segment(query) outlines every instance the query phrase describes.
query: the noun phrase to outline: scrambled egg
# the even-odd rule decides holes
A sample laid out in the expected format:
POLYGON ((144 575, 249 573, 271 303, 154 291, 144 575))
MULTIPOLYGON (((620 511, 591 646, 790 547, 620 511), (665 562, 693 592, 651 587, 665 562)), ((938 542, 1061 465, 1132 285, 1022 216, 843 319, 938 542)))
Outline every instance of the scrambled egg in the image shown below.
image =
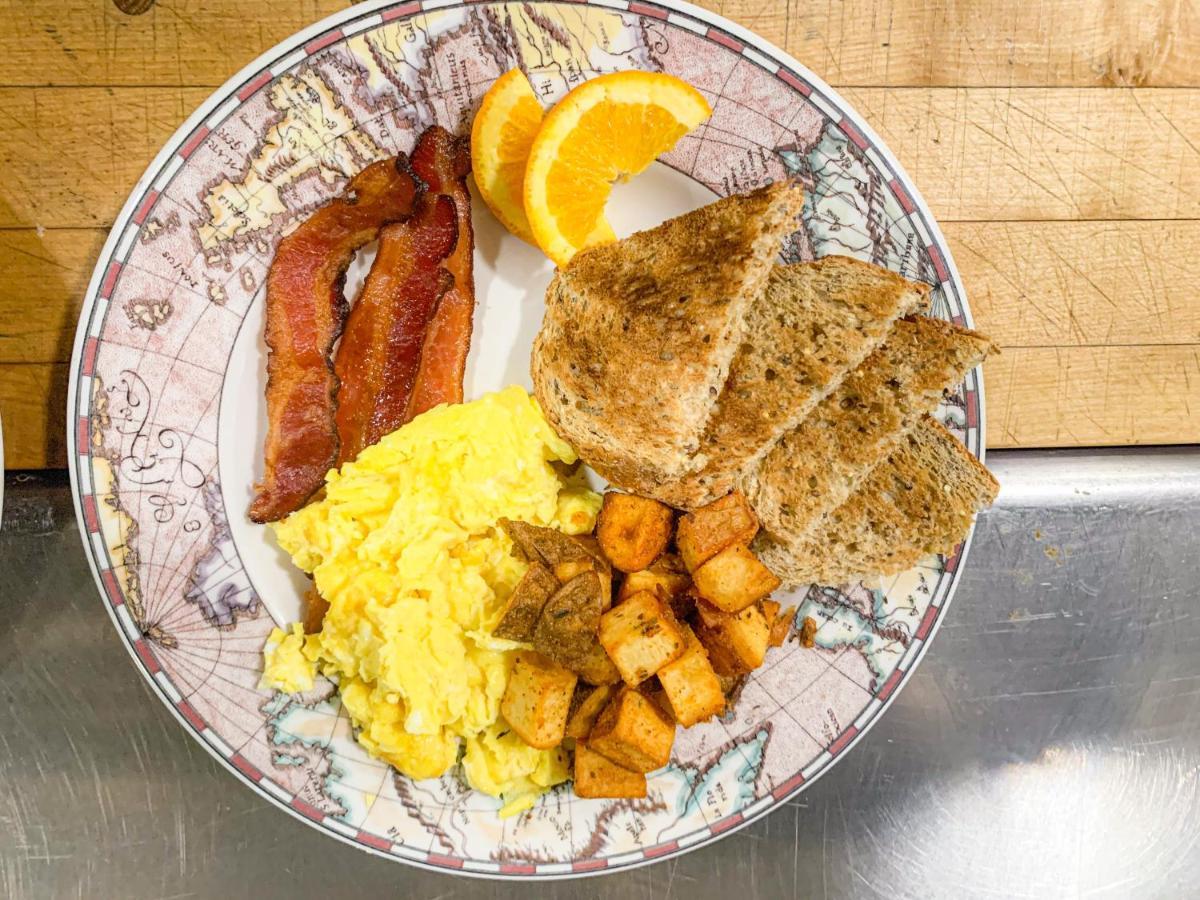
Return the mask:
POLYGON ((305 638, 302 623, 293 623, 289 633, 274 627, 264 647, 264 670, 259 688, 269 687, 288 693, 297 693, 312 690, 315 683, 316 666, 314 662, 305 655, 305 638))
MULTIPOLYGON (((279 542, 299 567, 313 574, 318 589, 329 605, 321 631, 305 640, 302 654, 339 683, 342 700, 367 751, 417 780, 441 775, 459 763, 470 786, 505 800, 504 814, 527 808, 538 794, 569 777, 562 750, 535 750, 510 733, 498 711, 518 645, 489 634, 526 565, 512 556, 510 540, 496 524, 502 516, 581 534, 592 530, 601 499, 576 476, 564 477, 553 463, 574 464, 576 454, 550 429, 534 399, 516 386, 466 404, 439 407, 420 416, 327 477, 326 496, 274 526, 279 542)), ((267 657, 267 680, 288 691, 306 684, 296 657, 298 631, 271 635, 277 646, 267 657)))

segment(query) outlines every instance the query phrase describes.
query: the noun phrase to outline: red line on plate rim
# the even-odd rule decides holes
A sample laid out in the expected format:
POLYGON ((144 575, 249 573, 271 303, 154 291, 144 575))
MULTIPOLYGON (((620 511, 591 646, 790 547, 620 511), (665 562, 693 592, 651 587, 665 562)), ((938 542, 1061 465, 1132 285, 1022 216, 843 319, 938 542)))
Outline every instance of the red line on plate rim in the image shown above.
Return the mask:
POLYGON ((832 756, 836 756, 844 750, 849 743, 858 735, 859 730, 856 726, 851 725, 830 744, 828 750, 832 756))
POLYGON ((744 822, 744 816, 742 812, 737 812, 713 824, 710 828, 711 833, 715 835, 719 834, 744 822))
POLYGON ((112 568, 101 571, 101 579, 104 585, 110 603, 114 608, 124 604, 124 599, 123 594, 117 581, 115 572, 112 568))
POLYGON ((647 859, 654 858, 676 852, 679 848, 678 841, 669 841, 644 850, 643 854, 647 859))
POLYGON ((312 41, 305 45, 304 50, 307 55, 311 56, 332 44, 343 39, 344 35, 341 29, 337 29, 312 41))
POLYGON ((386 11, 382 14, 382 21, 386 23, 408 16, 420 11, 421 5, 419 2, 410 2, 386 11))
POLYGON ((709 28, 706 35, 709 39, 735 52, 739 53, 743 50, 745 45, 715 26, 709 28))
POLYGON ((210 129, 202 124, 181 148, 179 152, 179 156, 186 160, 196 151, 210 133, 210 129))
POLYGON ((602 870, 608 868, 608 861, 605 859, 587 859, 572 862, 572 872, 589 872, 602 870))
POLYGON ((288 802, 291 807, 306 817, 314 821, 321 822, 326 818, 325 813, 301 798, 295 796, 288 802))
POLYGON ((184 699, 177 704, 177 708, 187 721, 198 731, 203 731, 208 727, 205 721, 188 700, 184 699))
POLYGON ((776 73, 779 78, 805 96, 811 96, 812 88, 803 81, 796 75, 786 68, 781 67, 776 73))
POLYGON ((638 15, 644 15, 661 20, 665 20, 669 17, 667 11, 660 8, 631 0, 629 4, 629 12, 638 15))
POLYGON ((134 648, 138 656, 151 674, 155 674, 161 671, 161 667, 157 659, 147 643, 144 639, 138 639, 133 642, 134 648))
POLYGON ((772 796, 778 801, 782 800, 788 796, 806 781, 802 773, 797 773, 772 790, 772 796))
POLYGON ((159 197, 159 192, 154 190, 150 190, 145 197, 133 216, 133 221, 139 226, 142 224, 159 197))
POLYGON ((904 672, 897 668, 889 676, 882 685, 877 694, 877 698, 881 700, 885 700, 892 694, 904 675, 904 672))
POLYGON ((237 93, 237 97, 239 101, 244 102, 248 100, 251 96, 263 87, 271 82, 273 78, 272 74, 269 70, 265 70, 244 86, 237 93))
POLYGON ((392 845, 392 841, 359 828, 355 839, 382 852, 390 852, 392 845))
POLYGON ((107 269, 98 295, 105 298, 110 298, 123 265, 119 262, 113 259, 107 269))
POLYGON ((90 424, 87 416, 80 416, 77 420, 77 453, 84 456, 90 455, 90 424))
POLYGON ((917 640, 925 640, 928 636, 940 610, 941 607, 929 606, 924 614, 915 636, 917 640))
POLYGON ((94 374, 95 361, 99 343, 97 338, 89 336, 86 340, 83 351, 81 365, 81 374, 85 376, 90 376, 94 374))
POLYGON ((90 533, 95 533, 99 531, 98 513, 96 503, 95 495, 85 495, 82 499, 82 504, 87 531, 90 533))

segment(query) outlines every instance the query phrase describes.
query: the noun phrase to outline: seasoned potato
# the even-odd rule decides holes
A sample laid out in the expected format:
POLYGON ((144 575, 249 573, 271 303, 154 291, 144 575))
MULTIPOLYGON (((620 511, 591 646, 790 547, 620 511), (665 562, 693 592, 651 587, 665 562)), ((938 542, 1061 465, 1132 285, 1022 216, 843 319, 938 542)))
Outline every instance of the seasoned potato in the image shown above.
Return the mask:
POLYGON ((627 684, 636 685, 657 672, 659 668, 679 656, 684 650, 684 639, 679 624, 667 606, 652 592, 640 592, 603 614, 600 621, 599 640, 627 684))
POLYGON ((583 535, 573 537, 586 552, 586 556, 561 562, 554 566, 554 574, 560 582, 565 583, 585 571, 594 571, 600 579, 601 584, 602 606, 605 611, 612 606, 613 584, 612 565, 604 555, 595 537, 591 535, 583 535))
POLYGON ((749 549, 741 545, 730 545, 712 557, 693 572, 696 593, 703 599, 726 612, 736 613, 768 595, 780 586, 781 582, 770 570, 765 567, 749 549))
POLYGON ((567 561, 586 559, 595 552, 582 537, 568 535, 553 528, 502 518, 499 524, 512 541, 516 554, 532 562, 541 562, 550 570, 567 561))
POLYGON ((591 730, 597 718, 618 689, 612 685, 589 686, 577 685, 566 724, 565 736, 580 740, 585 739, 591 730))
POLYGON ((643 591, 652 591, 662 600, 672 602, 677 597, 686 593, 691 584, 691 580, 677 555, 664 552, 649 568, 627 574, 618 592, 617 601, 621 602, 636 593, 643 591))
POLYGON ((623 680, 619 671, 598 640, 594 638, 594 642, 585 655, 574 659, 569 667, 579 675, 580 679, 590 685, 607 685, 618 684, 623 680))
POLYGON ((532 562, 507 601, 499 622, 493 630, 494 635, 506 639, 525 642, 531 641, 540 615, 548 600, 559 588, 558 579, 540 562, 532 562))
POLYGON ((657 674, 670 708, 679 724, 687 727, 722 713, 725 708, 725 696, 720 682, 709 660, 707 652, 687 624, 683 625, 686 644, 685 652, 677 659, 659 669, 657 674))
POLYGON ((773 603, 775 611, 769 614, 766 609, 768 601, 763 601, 764 613, 770 625, 768 644, 771 647, 780 647, 785 642, 793 624, 797 610, 797 607, 790 607, 782 612, 778 611, 779 604, 773 603))
POLYGON ((735 614, 727 613, 701 600, 696 605, 695 633, 708 652, 710 663, 718 674, 728 676, 746 674, 761 665, 765 658, 769 637, 769 625, 759 606, 752 605, 735 614))
POLYGON ((618 765, 639 772, 648 772, 666 765, 669 759, 675 733, 675 723, 657 703, 639 690, 626 686, 621 689, 599 716, 587 739, 588 746, 618 765))
POLYGON ((568 712, 577 679, 576 675, 537 653, 530 651, 522 651, 516 655, 513 668, 500 705, 501 714, 513 730, 531 747, 545 749, 557 746, 563 740, 568 712))
POLYGON ((595 641, 602 611, 599 579, 594 572, 587 571, 558 588, 545 604, 537 621, 531 641, 535 649, 552 660, 570 668, 575 661, 586 657, 595 641))
POLYGON ((735 545, 748 546, 758 530, 758 523, 755 515, 744 495, 737 491, 696 510, 680 519, 676 537, 676 545, 689 572, 693 572, 711 558, 726 548, 735 545))
POLYGON ((596 535, 603 552, 616 568, 624 572, 635 572, 646 568, 666 549, 671 537, 674 514, 670 508, 654 500, 629 494, 610 492, 605 494, 599 516, 596 535))
POLYGON ((577 795, 583 798, 642 798, 646 796, 647 786, 645 775, 622 767, 591 749, 582 741, 576 744, 574 768, 574 788, 577 795))

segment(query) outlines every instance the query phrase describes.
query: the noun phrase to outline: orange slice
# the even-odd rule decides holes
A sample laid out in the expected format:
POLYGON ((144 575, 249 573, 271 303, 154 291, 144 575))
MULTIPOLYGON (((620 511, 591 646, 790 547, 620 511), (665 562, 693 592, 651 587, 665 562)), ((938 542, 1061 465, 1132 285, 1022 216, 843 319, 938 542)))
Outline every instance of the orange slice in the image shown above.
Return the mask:
POLYGON ((537 245, 559 266, 564 266, 580 248, 616 238, 604 214, 613 183, 636 175, 712 114, 706 99, 694 88, 678 78, 661 73, 623 72, 596 77, 573 90, 547 114, 531 146, 524 181, 524 210, 537 245))
POLYGON ((531 145, 543 119, 543 108, 521 69, 513 69, 501 76, 486 93, 472 126, 471 147, 473 174, 481 196, 500 222, 513 234, 531 243, 535 243, 523 205, 523 186, 526 163, 531 145))

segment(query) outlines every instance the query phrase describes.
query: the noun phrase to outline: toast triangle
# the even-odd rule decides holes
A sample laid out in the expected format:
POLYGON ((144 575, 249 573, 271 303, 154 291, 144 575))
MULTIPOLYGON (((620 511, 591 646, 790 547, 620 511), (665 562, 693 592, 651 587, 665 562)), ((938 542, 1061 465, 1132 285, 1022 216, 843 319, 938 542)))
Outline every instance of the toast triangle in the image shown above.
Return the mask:
POLYGON ((536 396, 551 425, 602 475, 618 485, 641 473, 664 479, 678 476, 694 466, 701 436, 741 339, 746 311, 763 288, 784 237, 796 229, 804 194, 797 182, 784 181, 741 195, 728 197, 622 240, 586 249, 556 273, 547 292, 545 318, 533 348, 531 371, 536 396))

